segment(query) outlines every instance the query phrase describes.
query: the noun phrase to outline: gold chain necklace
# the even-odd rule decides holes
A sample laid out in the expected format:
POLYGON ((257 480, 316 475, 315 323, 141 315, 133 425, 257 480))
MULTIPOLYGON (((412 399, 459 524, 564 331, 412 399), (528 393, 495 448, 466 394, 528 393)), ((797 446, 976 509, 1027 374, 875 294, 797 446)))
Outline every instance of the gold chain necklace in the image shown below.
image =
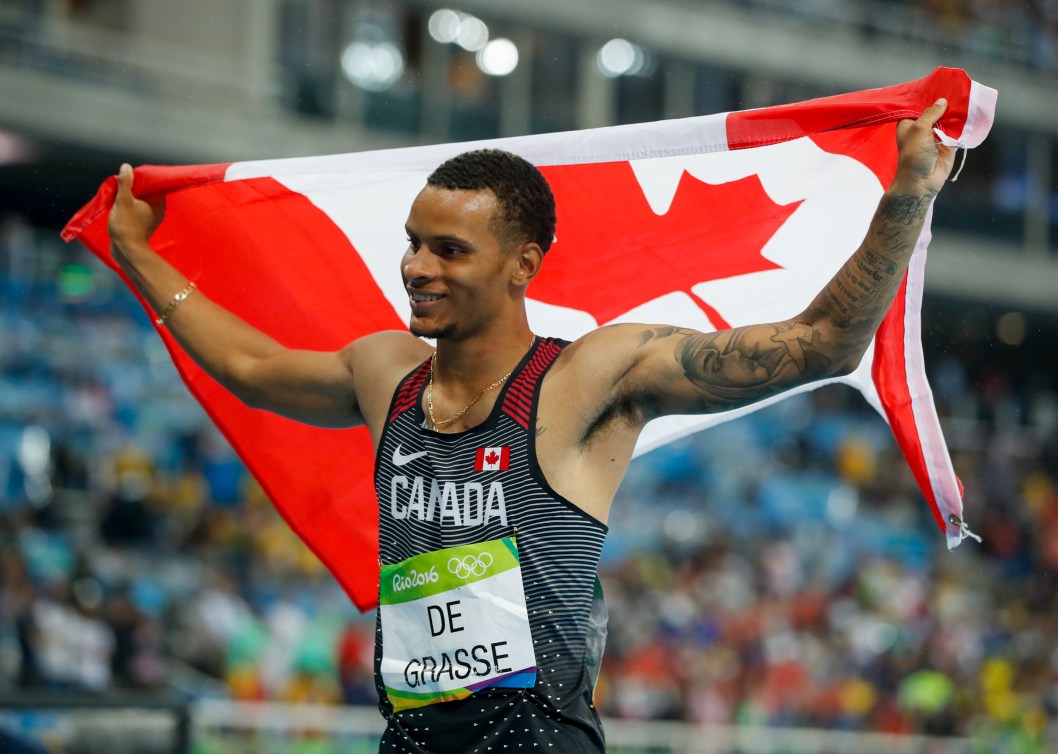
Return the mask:
MULTIPOLYGON (((426 399, 431 427, 436 431, 438 427, 446 426, 462 417, 488 392, 504 384, 513 372, 513 369, 477 394, 464 408, 454 415, 446 419, 439 420, 435 419, 432 397, 435 370, 437 359, 436 349, 431 358, 429 380, 426 393, 426 399)), ((532 348, 536 337, 534 333, 526 353, 532 348)))

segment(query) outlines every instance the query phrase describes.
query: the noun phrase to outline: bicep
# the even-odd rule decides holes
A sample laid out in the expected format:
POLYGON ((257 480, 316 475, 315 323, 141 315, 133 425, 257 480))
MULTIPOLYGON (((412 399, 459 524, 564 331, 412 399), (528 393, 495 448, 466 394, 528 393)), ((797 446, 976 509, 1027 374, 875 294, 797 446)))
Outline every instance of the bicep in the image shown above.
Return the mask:
POLYGON ((243 375, 245 401, 250 405, 311 425, 335 428, 357 426, 363 422, 357 399, 349 348, 333 352, 322 352, 293 349, 281 349, 265 357, 252 360, 244 364, 243 375))
POLYGON ((677 327, 643 327, 638 334, 640 352, 625 382, 631 398, 641 404, 648 419, 667 414, 710 413, 729 410, 755 402, 809 381, 837 373, 838 367, 828 354, 823 331, 808 322, 790 320, 776 323, 761 324, 708 333, 677 327))

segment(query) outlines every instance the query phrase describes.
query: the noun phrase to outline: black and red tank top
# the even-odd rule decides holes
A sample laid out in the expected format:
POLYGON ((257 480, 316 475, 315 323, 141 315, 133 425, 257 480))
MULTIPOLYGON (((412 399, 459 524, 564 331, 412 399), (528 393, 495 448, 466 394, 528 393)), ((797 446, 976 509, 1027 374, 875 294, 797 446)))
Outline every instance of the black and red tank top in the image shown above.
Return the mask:
POLYGON ((384 575, 380 601, 400 602, 380 608, 376 625, 375 672, 381 711, 389 722, 379 750, 383 752, 481 752, 539 748, 565 752, 604 751, 603 733, 592 699, 606 634, 606 615, 596 570, 607 527, 556 493, 543 476, 535 456, 535 423, 541 382, 566 342, 538 338, 504 385, 487 420, 463 433, 440 433, 427 429, 422 402, 430 371, 429 360, 409 374, 396 389, 376 457, 375 482, 379 505, 380 560, 384 575), (524 621, 523 661, 514 661, 515 649, 500 641, 474 639, 485 632, 473 607, 509 601, 519 606, 510 614, 524 621), (460 602, 459 595, 477 594, 476 586, 487 583, 510 591, 460 602), (500 568, 501 559, 513 568, 492 582, 474 582, 477 574, 500 568), (393 638, 404 623, 417 623, 406 638, 393 638), (461 631, 454 644, 441 647, 439 642, 453 638, 444 631, 461 631), (434 689, 451 685, 454 677, 462 688, 451 693, 434 689))

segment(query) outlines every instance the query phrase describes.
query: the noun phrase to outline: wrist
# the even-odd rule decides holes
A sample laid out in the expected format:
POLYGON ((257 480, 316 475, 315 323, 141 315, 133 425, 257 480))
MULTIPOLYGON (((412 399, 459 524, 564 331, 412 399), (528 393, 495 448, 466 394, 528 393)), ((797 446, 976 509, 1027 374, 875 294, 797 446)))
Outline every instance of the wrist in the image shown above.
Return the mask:
POLYGON ((146 242, 124 240, 111 236, 111 253, 115 260, 123 267, 127 264, 134 264, 138 259, 145 258, 154 253, 146 242))
POLYGON ((898 174, 891 183, 885 193, 888 196, 894 196, 911 197, 919 199, 931 199, 939 192, 926 182, 909 176, 902 176, 898 174))

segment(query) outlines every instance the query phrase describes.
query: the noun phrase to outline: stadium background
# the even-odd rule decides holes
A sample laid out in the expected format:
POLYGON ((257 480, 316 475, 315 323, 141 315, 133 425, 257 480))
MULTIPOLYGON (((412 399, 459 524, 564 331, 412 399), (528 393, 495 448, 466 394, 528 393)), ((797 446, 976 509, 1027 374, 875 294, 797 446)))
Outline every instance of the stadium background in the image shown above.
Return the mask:
POLYGON ((81 249, 63 246, 57 230, 120 162, 189 163, 328 153, 589 127, 740 109, 911 80, 939 65, 958 66, 1000 93, 996 127, 937 203, 923 318, 928 369, 957 469, 966 486, 966 517, 985 538, 948 554, 883 422, 852 392, 838 387, 799 397, 635 461, 617 502, 603 565, 612 629, 599 694, 613 750, 771 752, 1044 752, 1058 750, 1058 369, 1058 147, 1058 4, 1053 0, 808 1, 467 0, 451 8, 419 0, 0 0, 0 751, 194 751, 206 754, 249 751, 370 752, 378 724, 370 678, 371 616, 358 616, 330 578, 289 532, 181 384, 143 313, 117 280, 81 249))

